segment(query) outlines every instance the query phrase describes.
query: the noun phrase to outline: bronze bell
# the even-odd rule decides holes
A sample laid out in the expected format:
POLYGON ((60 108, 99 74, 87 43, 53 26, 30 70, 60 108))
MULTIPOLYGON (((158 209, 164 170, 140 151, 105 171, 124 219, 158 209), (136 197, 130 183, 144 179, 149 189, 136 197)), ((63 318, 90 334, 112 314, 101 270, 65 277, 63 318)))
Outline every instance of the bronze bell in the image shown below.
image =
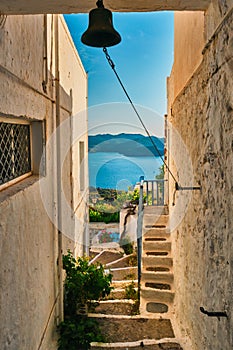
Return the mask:
POLYGON ((97 4, 98 8, 91 10, 89 14, 89 25, 87 29, 83 34, 81 38, 82 43, 89 46, 96 47, 107 47, 116 45, 121 42, 121 37, 119 33, 113 28, 112 18, 112 14, 110 10, 104 8, 102 0, 98 0, 96 4, 97 4))

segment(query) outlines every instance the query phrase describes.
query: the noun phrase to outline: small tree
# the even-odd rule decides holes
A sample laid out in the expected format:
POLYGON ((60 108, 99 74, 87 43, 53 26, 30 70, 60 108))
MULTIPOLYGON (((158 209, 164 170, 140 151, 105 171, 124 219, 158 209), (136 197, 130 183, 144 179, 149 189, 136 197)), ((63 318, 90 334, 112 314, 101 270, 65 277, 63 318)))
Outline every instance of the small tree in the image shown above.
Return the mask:
POLYGON ((164 163, 163 165, 159 167, 159 172, 160 170, 159 174, 158 174, 154 177, 159 180, 160 179, 164 179, 164 163))

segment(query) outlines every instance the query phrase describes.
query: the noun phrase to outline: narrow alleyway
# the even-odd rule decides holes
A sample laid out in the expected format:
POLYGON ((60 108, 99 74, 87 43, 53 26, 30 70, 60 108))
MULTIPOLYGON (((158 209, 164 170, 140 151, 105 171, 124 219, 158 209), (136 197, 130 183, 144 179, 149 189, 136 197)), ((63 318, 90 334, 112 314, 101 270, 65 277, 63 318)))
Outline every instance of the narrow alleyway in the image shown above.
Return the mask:
POLYGON ((114 289, 108 299, 101 301, 94 313, 88 316, 97 318, 101 330, 106 340, 106 343, 92 343, 91 349, 96 350, 106 349, 119 350, 153 349, 154 350, 184 350, 175 336, 171 321, 172 313, 172 303, 174 298, 171 248, 171 244, 169 238, 170 234, 167 227, 168 216, 165 208, 149 207, 145 209, 143 227, 143 241, 142 264, 140 311, 138 309, 136 294, 137 290, 137 267, 135 263, 135 257, 131 255, 121 257, 120 252, 115 250, 103 251, 93 259, 102 263, 113 273, 113 283, 114 289))

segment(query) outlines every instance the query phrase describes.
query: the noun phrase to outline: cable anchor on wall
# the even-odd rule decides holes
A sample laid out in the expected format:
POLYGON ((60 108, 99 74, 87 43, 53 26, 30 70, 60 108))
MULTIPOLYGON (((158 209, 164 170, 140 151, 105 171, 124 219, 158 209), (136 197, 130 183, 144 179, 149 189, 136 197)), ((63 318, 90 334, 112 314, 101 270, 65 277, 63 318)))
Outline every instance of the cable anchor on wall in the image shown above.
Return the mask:
POLYGON ((177 181, 175 184, 175 190, 178 191, 192 190, 190 191, 195 190, 200 190, 201 192, 201 186, 196 186, 184 187, 179 185, 177 181))
POLYGON ((213 311, 211 312, 206 310, 202 307, 200 307, 200 310, 201 312, 209 317, 217 317, 219 321, 221 317, 228 318, 228 316, 226 312, 227 311, 220 311, 222 312, 218 311, 219 312, 213 311))

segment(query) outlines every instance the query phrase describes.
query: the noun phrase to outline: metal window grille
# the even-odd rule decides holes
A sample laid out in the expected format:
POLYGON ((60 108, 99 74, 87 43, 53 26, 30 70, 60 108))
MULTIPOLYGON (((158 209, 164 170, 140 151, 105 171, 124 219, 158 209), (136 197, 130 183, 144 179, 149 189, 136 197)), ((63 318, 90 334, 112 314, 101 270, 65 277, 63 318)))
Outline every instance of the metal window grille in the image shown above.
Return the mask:
POLYGON ((30 142, 30 125, 0 122, 0 185, 4 184, 10 181, 31 171, 31 165, 30 142))

